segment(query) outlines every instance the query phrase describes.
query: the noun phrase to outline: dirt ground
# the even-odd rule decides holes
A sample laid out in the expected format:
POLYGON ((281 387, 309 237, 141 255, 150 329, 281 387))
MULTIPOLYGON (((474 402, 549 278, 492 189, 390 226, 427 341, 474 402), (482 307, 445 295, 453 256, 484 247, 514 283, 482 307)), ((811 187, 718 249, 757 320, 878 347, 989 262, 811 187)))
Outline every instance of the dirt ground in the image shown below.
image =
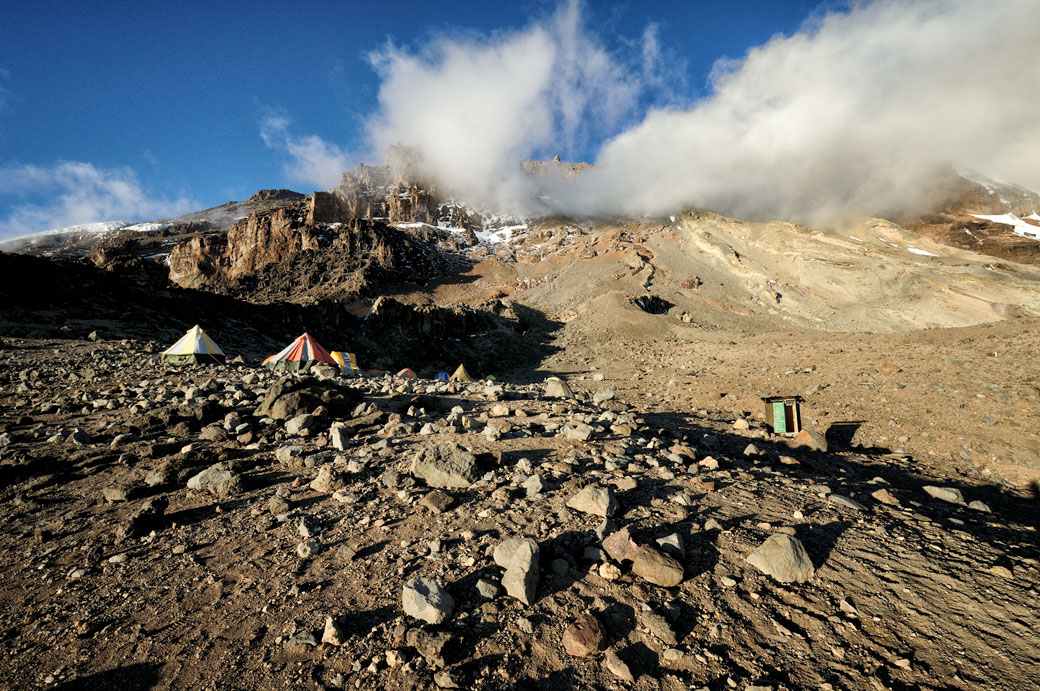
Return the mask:
MULTIPOLYGON (((508 298, 525 319, 499 320, 495 337, 539 358, 484 359, 497 381, 457 384, 384 378, 323 380, 310 374, 284 380, 251 363, 177 368, 157 362, 163 344, 126 338, 188 319, 197 305, 179 292, 120 321, 122 291, 110 275, 74 306, 10 306, 2 323, 20 325, 0 341, 0 688, 94 689, 443 688, 504 689, 1017 689, 1040 687, 1038 501, 1040 474, 1040 323, 1035 269, 936 245, 882 221, 826 233, 780 224, 746 224, 709 213, 687 218, 602 225, 546 222, 445 279, 393 294, 404 302, 443 306, 508 298), (412 464, 424 451, 449 441, 473 452, 473 476, 437 494, 412 464), (803 583, 768 575, 746 560, 768 538, 784 534, 801 543, 814 571, 803 583), (535 540, 530 604, 506 593, 494 548, 516 536, 535 540), (455 602, 441 624, 406 614, 403 588, 416 575, 434 580, 455 602), (675 584, 605 551, 604 538, 623 529, 682 575, 675 584), (795 440, 765 427, 763 396, 800 395, 805 435, 795 440), (585 656, 568 653, 564 633, 584 613, 593 616, 603 632, 585 656), (606 518, 568 505, 585 487, 609 488, 618 503, 606 518), (302 388, 291 416, 257 409, 288 382, 302 388), (87 340, 98 301, 106 303, 105 330, 87 340), (204 471, 227 479, 219 488, 195 487, 204 471), (568 382, 574 394, 550 398, 553 377, 568 382)), ((238 349, 275 337, 255 322, 236 330, 231 299, 207 307, 238 349)), ((482 334, 457 334, 478 351, 482 334)))
POLYGON ((575 386, 575 400, 545 399, 542 385, 511 384, 489 397, 484 383, 461 387, 419 382, 404 392, 382 380, 349 383, 378 411, 402 410, 403 427, 367 426, 339 453, 328 448, 327 420, 313 436, 297 437, 250 414, 274 379, 247 367, 177 369, 156 364, 139 343, 12 340, 0 354, 0 423, 11 437, 2 455, 0 594, 0 683, 5 688, 353 688, 726 689, 1021 689, 1040 684, 1036 499, 996 475, 1005 455, 1020 469, 1035 445, 1036 383, 1027 355, 1035 350, 1035 323, 1015 321, 954 331, 888 335, 731 334, 678 328, 669 342, 618 340, 614 348, 598 348, 583 331, 560 330, 559 349, 539 373, 516 373, 516 378, 559 375, 575 386), (587 483, 614 487, 620 506, 610 529, 627 527, 641 544, 677 534, 684 577, 677 587, 658 586, 634 574, 630 565, 590 556, 602 518, 569 509, 565 503, 587 483), (451 440, 473 450, 491 476, 469 489, 448 489, 455 505, 439 514, 417 504, 430 489, 407 475, 412 457, 427 444, 451 440), (478 594, 477 581, 502 578, 491 552, 502 539, 529 536, 540 544, 540 576, 534 603, 478 594), (804 393, 806 425, 825 432, 830 422, 859 422, 830 435, 827 452, 797 446, 763 428, 761 394, 804 393), (743 561, 767 536, 791 532, 804 544, 816 573, 806 584, 781 584, 743 561), (455 598, 455 614, 442 625, 424 624, 402 612, 401 588, 414 574, 433 578, 455 598), (586 611, 602 623, 605 649, 585 657, 569 656, 560 645, 565 627, 586 611), (186 478, 220 460, 241 476, 241 489, 224 498, 186 488, 186 478), (216 404, 215 422, 182 420, 157 431, 140 416, 185 409, 188 390, 216 404), (144 502, 161 497, 170 502, 163 515, 137 534, 121 537, 144 502), (965 502, 982 501, 990 513, 935 499, 922 490, 927 485, 959 489, 965 502), (251 437, 203 437, 230 412, 240 417, 251 437), (338 496, 309 486, 325 464, 339 470, 344 483, 338 496), (302 445, 312 467, 279 463, 274 451, 289 443, 302 445), (596 429, 587 441, 565 439, 555 426, 585 421, 596 429), (314 555, 299 557, 300 521, 321 546, 314 555), (344 646, 320 643, 326 617, 335 618, 344 646), (457 404, 474 420, 471 428, 448 427, 449 410, 457 404), (521 484, 534 473, 549 487, 529 497, 521 484), (273 516, 268 503, 275 494, 288 501, 288 514, 273 516), (154 487, 142 480, 161 467, 173 473, 154 487), (491 398, 502 398, 511 415, 494 418, 491 398), (597 404, 590 396, 609 388, 617 397, 597 404), (631 680, 608 663, 608 651, 622 662, 631 680), (506 422, 498 440, 482 430, 506 422), (427 422, 443 428, 431 436, 419 433, 427 422), (834 503, 835 495, 851 498, 860 508, 834 503), (887 488, 894 505, 871 496, 887 488), (744 455, 751 442, 763 455, 744 455))

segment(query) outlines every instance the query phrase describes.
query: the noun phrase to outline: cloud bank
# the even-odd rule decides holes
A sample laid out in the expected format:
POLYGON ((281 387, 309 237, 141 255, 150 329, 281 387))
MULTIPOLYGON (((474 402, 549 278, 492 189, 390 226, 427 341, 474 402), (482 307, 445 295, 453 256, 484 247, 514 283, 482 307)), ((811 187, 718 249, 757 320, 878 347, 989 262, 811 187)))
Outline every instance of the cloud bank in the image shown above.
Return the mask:
POLYGON ((481 203, 549 201, 554 211, 585 215, 663 215, 685 207, 710 208, 746 218, 780 218, 816 224, 849 215, 899 215, 925 209, 937 198, 936 178, 952 163, 1040 189, 1040 55, 1034 31, 1040 24, 1040 3, 1030 0, 878 0, 826 15, 791 36, 779 36, 737 60, 717 64, 709 95, 688 108, 652 108, 632 127, 632 116, 651 90, 682 87, 650 71, 662 62, 656 32, 648 26, 638 55, 620 59, 583 25, 580 5, 574 2, 524 30, 485 38, 439 39, 417 54, 390 45, 371 58, 381 77, 378 111, 368 123, 374 149, 400 143, 421 149, 429 175, 451 192, 481 203), (518 173, 518 161, 556 147, 565 151, 606 136, 592 170, 574 183, 537 191, 518 173))
POLYGON ((529 182, 517 174, 519 161, 533 154, 579 150, 612 133, 632 116, 660 58, 654 30, 647 30, 638 58, 646 67, 646 74, 618 61, 584 25, 580 5, 572 1, 544 20, 518 32, 498 34, 489 38, 437 39, 415 54, 391 44, 369 57, 381 78, 378 112, 367 123, 373 153, 398 143, 421 149, 426 172, 450 191, 478 201, 506 206, 531 193, 529 182))
POLYGON ((20 201, 13 204, 9 213, 0 220, 0 237, 8 238, 44 230, 100 221, 130 221, 153 220, 177 216, 193 209, 196 204, 187 198, 166 199, 153 196, 143 188, 134 171, 128 168, 99 168, 89 163, 64 161, 50 166, 8 164, 0 167, 0 194, 20 201))

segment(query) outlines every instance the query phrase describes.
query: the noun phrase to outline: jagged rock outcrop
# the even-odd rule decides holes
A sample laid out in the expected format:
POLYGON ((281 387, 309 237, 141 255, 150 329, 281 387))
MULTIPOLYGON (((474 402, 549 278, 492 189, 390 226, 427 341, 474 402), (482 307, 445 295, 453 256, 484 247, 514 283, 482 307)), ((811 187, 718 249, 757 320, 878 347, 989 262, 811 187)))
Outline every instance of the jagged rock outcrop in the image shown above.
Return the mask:
POLYGON ((225 237, 198 235, 172 249, 169 262, 171 280, 182 287, 205 288, 219 292, 248 295, 252 300, 291 300, 354 297, 362 296, 372 282, 423 281, 459 265, 461 258, 438 251, 437 230, 426 228, 400 230, 377 220, 354 219, 344 224, 310 224, 303 219, 304 211, 299 206, 251 216, 234 225, 225 237))

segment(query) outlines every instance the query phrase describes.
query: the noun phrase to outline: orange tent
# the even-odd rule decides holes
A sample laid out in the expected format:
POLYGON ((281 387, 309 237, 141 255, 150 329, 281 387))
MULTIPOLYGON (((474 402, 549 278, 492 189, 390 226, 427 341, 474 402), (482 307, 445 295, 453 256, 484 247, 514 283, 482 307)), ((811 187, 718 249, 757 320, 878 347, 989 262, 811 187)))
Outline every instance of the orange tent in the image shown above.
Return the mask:
POLYGON ((287 370, 291 371, 306 370, 318 363, 325 363, 337 368, 341 367, 330 354, 308 334, 304 333, 296 339, 288 346, 280 352, 265 359, 262 364, 274 370, 287 370))

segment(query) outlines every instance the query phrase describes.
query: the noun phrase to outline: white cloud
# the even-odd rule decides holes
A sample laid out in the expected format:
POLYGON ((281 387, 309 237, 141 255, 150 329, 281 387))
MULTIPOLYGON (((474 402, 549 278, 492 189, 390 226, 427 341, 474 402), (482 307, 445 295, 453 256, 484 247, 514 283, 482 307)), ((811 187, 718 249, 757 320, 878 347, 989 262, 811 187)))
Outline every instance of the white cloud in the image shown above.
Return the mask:
POLYGON ((778 37, 752 51, 742 60, 718 65, 711 95, 688 110, 653 110, 640 125, 611 140, 598 156, 599 170, 585 182, 584 197, 573 200, 580 209, 633 213, 664 213, 687 205, 712 208, 740 216, 819 222, 850 214, 898 215, 926 210, 940 191, 938 183, 950 164, 978 169, 1035 187, 1040 186, 1040 119, 1040 56, 1032 29, 1040 23, 1040 4, 1032 0, 881 0, 829 15, 791 37, 778 37))
POLYGON ((316 135, 296 136, 289 132, 289 119, 280 116, 268 115, 262 119, 260 134, 266 146, 287 153, 291 160, 285 164, 285 171, 288 177, 295 182, 315 186, 322 189, 330 188, 337 184, 340 174, 353 166, 351 157, 336 145, 326 141, 316 135))
POLYGON ((713 72, 710 95, 690 106, 651 109, 638 125, 624 129, 638 101, 677 104, 688 102, 681 90, 664 97, 666 86, 682 86, 681 72, 652 25, 645 28, 639 49, 621 60, 581 23, 581 5, 573 1, 525 30, 482 38, 440 39, 416 53, 390 46, 373 58, 382 79, 378 111, 368 126, 376 150, 397 142, 418 147, 424 152, 429 174, 451 190, 476 201, 530 201, 536 192, 516 172, 516 162, 536 152, 551 155, 558 146, 564 155, 603 134, 613 135, 597 155, 597 168, 575 184, 559 185, 549 194, 558 211, 583 214, 666 214, 687 206, 707 207, 738 216, 823 222, 845 215, 898 215, 927 209, 941 189, 941 177, 952 163, 1036 188, 1040 186, 1040 54, 1033 34, 1040 23, 1040 2, 1027 0, 880 0, 851 3, 850 10, 814 15, 797 34, 776 37, 739 60, 720 61, 713 72))
POLYGON ((101 169, 89 163, 65 161, 49 166, 8 164, 0 167, 0 195, 14 199, 6 216, 0 218, 0 236, 14 236, 77 224, 119 220, 134 221, 164 219, 185 213, 193 209, 194 203, 184 197, 172 200, 153 197, 145 191, 134 172, 128 168, 101 169))
POLYGON ((572 0, 550 17, 522 31, 498 34, 486 39, 441 37, 416 54, 391 45, 370 57, 382 80, 379 95, 379 111, 367 124, 373 149, 377 153, 396 143, 421 149, 427 172, 450 191, 464 194, 475 201, 509 203, 526 190, 526 182, 518 174, 518 162, 540 150, 551 156, 559 147, 564 155, 587 144, 591 137, 608 133, 634 109, 641 87, 632 73, 619 64, 583 25, 580 4, 572 0))

